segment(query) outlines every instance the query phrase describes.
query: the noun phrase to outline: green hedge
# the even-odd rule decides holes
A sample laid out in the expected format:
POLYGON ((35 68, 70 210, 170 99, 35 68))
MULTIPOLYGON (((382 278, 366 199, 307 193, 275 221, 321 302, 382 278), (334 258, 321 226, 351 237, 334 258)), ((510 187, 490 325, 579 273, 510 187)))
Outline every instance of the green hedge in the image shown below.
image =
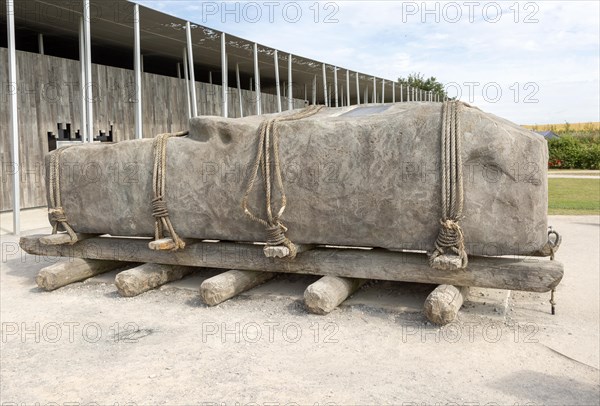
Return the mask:
POLYGON ((564 169, 600 169, 600 136, 594 135, 580 135, 576 136, 567 134, 548 141, 549 155, 549 168, 564 169))

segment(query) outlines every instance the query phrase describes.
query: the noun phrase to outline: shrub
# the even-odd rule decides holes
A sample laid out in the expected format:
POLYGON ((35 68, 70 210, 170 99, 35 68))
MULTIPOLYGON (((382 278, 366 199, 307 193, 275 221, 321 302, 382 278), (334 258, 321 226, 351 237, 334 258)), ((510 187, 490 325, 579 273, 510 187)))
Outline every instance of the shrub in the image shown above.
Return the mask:
POLYGON ((549 155, 549 168, 574 169, 600 169, 600 138, 595 134, 584 134, 572 135, 563 135, 559 138, 553 139, 548 141, 549 155))

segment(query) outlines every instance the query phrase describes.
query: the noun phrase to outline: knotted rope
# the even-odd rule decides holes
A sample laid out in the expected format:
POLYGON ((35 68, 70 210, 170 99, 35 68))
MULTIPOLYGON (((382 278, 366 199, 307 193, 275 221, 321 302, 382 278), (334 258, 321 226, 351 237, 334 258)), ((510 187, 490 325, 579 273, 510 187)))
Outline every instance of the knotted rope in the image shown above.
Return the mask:
POLYGON ((59 149, 50 155, 49 182, 49 187, 50 207, 48 210, 49 215, 52 226, 52 234, 57 234, 59 223, 70 236, 70 246, 78 241, 78 237, 72 227, 70 226, 62 205, 60 186, 60 159, 63 152, 71 146, 66 146, 59 149))
POLYGON ((275 117, 263 121, 259 131, 259 139, 257 152, 247 188, 242 200, 242 207, 245 214, 253 220, 263 225, 266 229, 267 241, 267 246, 286 246, 289 251, 288 258, 293 259, 297 253, 297 247, 286 236, 287 229, 280 219, 284 212, 287 204, 287 200, 282 179, 279 152, 279 132, 276 124, 286 121, 294 121, 309 117, 318 113, 325 106, 316 106, 312 105, 292 115, 275 117), (259 166, 262 174, 265 194, 267 218, 263 219, 252 213, 248 207, 248 199, 258 177, 259 166), (281 205, 279 210, 275 210, 272 203, 273 186, 272 181, 273 175, 281 195, 281 205), (271 158, 274 164, 274 175, 271 166, 271 158))
POLYGON ((175 244, 173 251, 185 248, 185 243, 178 235, 175 231, 170 219, 165 199, 166 173, 166 150, 168 139, 172 137, 178 137, 187 135, 188 131, 174 133, 168 133, 157 135, 154 139, 153 146, 154 156, 153 179, 153 189, 154 197, 151 202, 152 208, 152 214, 155 220, 155 240, 163 239, 166 231, 168 233, 175 244))
POLYGON ((463 194, 463 181, 461 149, 460 111, 461 101, 445 101, 443 107, 441 145, 442 187, 442 217, 440 221, 441 226, 435 244, 435 249, 429 256, 430 266, 437 269, 465 269, 468 263, 468 259, 464 243, 464 236, 459 222, 462 217, 464 195, 463 194), (455 258, 447 253, 454 254, 455 258))

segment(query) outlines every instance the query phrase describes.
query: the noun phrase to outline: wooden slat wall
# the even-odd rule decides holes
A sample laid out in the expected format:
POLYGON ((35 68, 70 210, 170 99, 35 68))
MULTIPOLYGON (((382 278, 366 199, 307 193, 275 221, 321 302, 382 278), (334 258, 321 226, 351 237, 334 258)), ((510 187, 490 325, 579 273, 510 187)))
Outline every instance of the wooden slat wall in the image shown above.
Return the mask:
MULTIPOLYGON (((72 134, 81 127, 81 110, 79 80, 79 62, 66 59, 32 53, 17 51, 21 192, 21 208, 46 206, 43 160, 48 150, 47 135, 49 131, 57 133, 57 123, 71 123, 72 134)), ((94 64, 92 70, 94 84, 94 127, 96 136, 100 130, 108 132, 112 123, 115 142, 134 138, 134 71, 94 64)), ((143 133, 146 138, 161 133, 187 129, 187 109, 184 80, 144 72, 143 77, 143 133)), ((8 64, 3 62, 0 66, 0 137, 0 210, 12 210, 12 158, 9 129, 10 117, 8 74, 8 64)), ((198 115, 221 115, 221 86, 197 82, 198 115)), ((236 88, 229 88, 229 117, 239 117, 239 96, 236 88)), ((241 90, 244 106, 244 116, 253 115, 255 111, 253 91, 241 90)), ((276 112, 276 95, 262 94, 262 112, 267 113, 276 112)), ((0 48, 0 61, 7 61, 7 48, 0 48)), ((303 100, 294 100, 294 106, 298 108, 304 105, 303 100)))

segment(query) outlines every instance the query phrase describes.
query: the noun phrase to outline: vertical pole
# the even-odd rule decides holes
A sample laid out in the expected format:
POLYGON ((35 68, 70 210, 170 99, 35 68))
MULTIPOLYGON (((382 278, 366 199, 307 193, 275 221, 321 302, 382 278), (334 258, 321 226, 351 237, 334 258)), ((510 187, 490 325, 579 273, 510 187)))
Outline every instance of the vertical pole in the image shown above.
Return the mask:
POLYGON ((373 88, 372 103, 376 103, 377 102, 376 91, 376 79, 373 75, 373 88))
MULTIPOLYGON (((291 52, 288 56, 288 89, 287 93, 288 101, 288 110, 292 110, 294 108, 293 101, 293 75, 292 64, 293 60, 291 52)), ((305 86, 305 101, 306 99, 306 84, 305 86)))
POLYGON ((323 82, 324 98, 324 102, 325 106, 328 106, 328 100, 327 87, 326 70, 326 66, 323 62, 322 67, 323 82))
POLYGON ((39 54, 44 55, 44 38, 42 33, 38 33, 38 48, 39 54))
POLYGON ((196 117, 198 115, 197 108, 197 104, 195 80, 194 63, 192 44, 191 29, 189 20, 186 23, 186 31, 187 49, 189 77, 190 79, 191 101, 191 107, 192 117, 196 117))
POLYGON ((396 101, 395 86, 395 82, 393 82, 391 83, 392 87, 392 103, 395 103, 396 101))
POLYGON ((404 84, 400 83, 400 92, 399 97, 400 95, 399 101, 402 102, 403 102, 403 85, 404 84))
POLYGON ((350 106, 351 102, 350 97, 350 74, 348 68, 346 71, 346 106, 350 106))
POLYGON ((258 48, 257 43, 253 43, 254 63, 255 85, 255 91, 256 113, 257 115, 261 115, 262 110, 261 105, 260 80, 260 76, 258 58, 258 48))
POLYGON ((239 101, 239 107, 240 113, 239 117, 244 117, 243 110, 243 106, 241 89, 241 85, 239 69, 239 63, 236 63, 236 82, 238 95, 239 101))
POLYGON ((274 49, 274 60, 275 76, 276 88, 277 106, 277 110, 280 114, 282 111, 281 97, 280 82, 278 56, 278 51, 274 49))
POLYGON ((312 105, 316 105, 317 101, 317 75, 314 75, 312 85, 312 105))
POLYGON ((410 85, 407 84, 407 102, 410 102, 411 100, 411 90, 410 85))
POLYGON ((86 111, 87 107, 85 91, 86 91, 86 84, 85 49, 84 28, 83 17, 80 17, 79 32, 79 49, 80 71, 80 83, 81 121, 81 129, 80 127, 82 142, 86 142, 88 137, 87 128, 87 115, 86 111))
POLYGON ((226 44, 226 35, 223 31, 221 34, 221 52, 222 90, 222 116, 228 118, 228 69, 227 63, 226 44))
POLYGON ((13 172, 12 176, 13 186, 12 206, 13 210, 13 234, 20 235, 20 172, 18 118, 17 89, 17 79, 15 34, 14 17, 14 5, 13 0, 7 0, 7 26, 9 70, 9 81, 10 85, 13 89, 10 93, 10 107, 11 121, 10 131, 12 143, 12 156, 13 172))
POLYGON ((139 139, 143 138, 142 129, 142 99, 141 67, 140 54, 141 50, 140 43, 140 28, 139 5, 134 3, 134 14, 133 18, 134 22, 134 70, 136 95, 135 106, 135 138, 139 139))
POLYGON ((385 79, 382 79, 382 97, 381 95, 382 99, 381 100, 382 104, 385 103, 385 79))
POLYGON ((338 94, 338 83, 337 72, 338 68, 335 66, 333 67, 334 71, 334 86, 335 90, 334 91, 335 107, 339 107, 338 94))
POLYGON ((177 76, 179 80, 180 78, 181 80, 181 63, 178 62, 176 65, 177 76))
POLYGON ((183 51, 183 60, 184 76, 186 87, 186 101, 187 107, 188 119, 192 117, 191 103, 190 98, 190 84, 188 72, 188 60, 186 48, 184 46, 183 51))
POLYGON ((212 71, 209 71, 209 84, 211 84, 212 86, 213 82, 212 75, 212 71))
POLYGON ((360 91, 359 76, 358 72, 355 72, 356 76, 356 97, 357 105, 360 105, 360 91))
POLYGON ((308 99, 307 96, 308 96, 307 93, 307 85, 308 84, 304 83, 304 99, 305 103, 306 103, 308 99))
POLYGON ((93 142, 94 134, 93 130, 94 126, 93 115, 93 96, 91 63, 91 43, 90 20, 90 7, 89 0, 83 0, 83 5, 84 9, 83 12, 85 45, 86 75, 86 104, 88 142, 93 142))

